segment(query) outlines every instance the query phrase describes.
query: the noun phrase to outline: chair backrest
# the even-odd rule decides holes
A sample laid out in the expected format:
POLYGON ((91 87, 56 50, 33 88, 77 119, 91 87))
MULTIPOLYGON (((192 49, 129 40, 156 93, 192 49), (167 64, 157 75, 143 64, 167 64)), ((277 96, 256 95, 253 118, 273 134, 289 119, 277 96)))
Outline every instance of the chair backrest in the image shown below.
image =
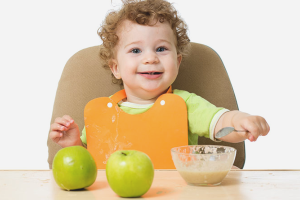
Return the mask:
MULTIPOLYGON (((59 81, 54 104, 51 123, 58 117, 68 114, 76 121, 81 131, 84 126, 84 107, 92 99, 99 97, 109 96, 122 89, 120 86, 112 83, 111 72, 103 68, 103 62, 99 55, 100 46, 94 46, 82 50, 73 55, 66 64, 59 81)), ((191 43, 191 48, 188 56, 184 58, 180 67, 179 74, 173 85, 173 89, 180 89, 195 93, 201 96, 212 103, 217 106, 226 108, 230 110, 238 110, 237 103, 232 86, 225 68, 219 56, 214 50, 207 46, 196 43, 191 43)), ((245 142, 238 143, 214 142, 208 139, 199 136, 198 144, 208 144, 232 146, 237 149, 237 155, 234 165, 242 169, 245 162, 245 142)), ((55 154, 61 147, 48 138, 48 158, 49 168, 52 168, 52 162, 55 154)))

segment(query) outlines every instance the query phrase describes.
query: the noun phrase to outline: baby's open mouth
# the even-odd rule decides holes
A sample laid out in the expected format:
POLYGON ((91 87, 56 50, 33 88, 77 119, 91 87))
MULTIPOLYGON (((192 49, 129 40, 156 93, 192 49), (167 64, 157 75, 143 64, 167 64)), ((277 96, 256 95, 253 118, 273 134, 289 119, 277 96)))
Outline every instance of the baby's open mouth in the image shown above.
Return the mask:
POLYGON ((144 72, 140 72, 136 73, 143 77, 147 79, 153 79, 151 80, 158 79, 161 77, 162 77, 163 72, 153 71, 148 71, 144 72))
POLYGON ((139 74, 144 74, 155 75, 162 74, 162 72, 139 72, 139 74))

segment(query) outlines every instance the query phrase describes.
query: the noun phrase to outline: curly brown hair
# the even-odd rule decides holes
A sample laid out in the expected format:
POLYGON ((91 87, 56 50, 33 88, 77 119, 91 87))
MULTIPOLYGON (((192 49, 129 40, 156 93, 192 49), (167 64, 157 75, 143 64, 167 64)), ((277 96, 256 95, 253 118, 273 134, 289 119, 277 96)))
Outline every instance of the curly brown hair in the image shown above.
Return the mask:
MULTIPOLYGON (((109 12, 103 23, 99 29, 97 33, 102 38, 103 43, 100 49, 100 56, 105 62, 104 67, 109 69, 111 62, 114 57, 114 49, 117 44, 119 39, 116 33, 117 29, 124 20, 129 20, 136 23, 143 25, 153 26, 158 22, 163 23, 165 20, 169 23, 176 37, 177 41, 176 47, 177 49, 177 53, 186 56, 190 41, 187 32, 187 26, 183 20, 178 16, 177 12, 171 3, 164 0, 122 0, 123 4, 121 10, 109 12), (153 25, 153 19, 155 23, 153 25)), ((112 73, 113 83, 118 83, 122 86, 122 81, 115 78, 112 73)))

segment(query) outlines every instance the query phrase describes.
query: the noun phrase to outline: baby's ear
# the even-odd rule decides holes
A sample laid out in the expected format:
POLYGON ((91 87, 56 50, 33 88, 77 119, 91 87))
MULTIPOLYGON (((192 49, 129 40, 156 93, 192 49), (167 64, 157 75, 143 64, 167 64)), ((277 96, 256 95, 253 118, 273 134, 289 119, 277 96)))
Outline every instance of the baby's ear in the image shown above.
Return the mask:
POLYGON ((119 70, 117 61, 113 59, 110 63, 110 68, 116 79, 121 79, 121 76, 119 70))
POLYGON ((182 60, 182 55, 181 54, 177 54, 177 59, 178 69, 180 65, 182 60))

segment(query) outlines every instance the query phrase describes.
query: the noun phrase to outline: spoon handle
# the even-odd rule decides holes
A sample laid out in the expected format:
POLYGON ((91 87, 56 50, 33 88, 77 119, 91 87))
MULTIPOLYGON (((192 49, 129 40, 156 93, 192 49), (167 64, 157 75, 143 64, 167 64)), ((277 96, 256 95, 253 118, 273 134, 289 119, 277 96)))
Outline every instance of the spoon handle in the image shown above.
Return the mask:
POLYGON ((234 132, 247 132, 248 133, 250 131, 246 130, 234 130, 234 132))
POLYGON ((244 130, 237 130, 233 128, 235 127, 225 127, 223 128, 216 133, 215 138, 216 138, 218 139, 227 135, 234 131, 235 132, 244 132, 248 133, 250 131, 244 130))

